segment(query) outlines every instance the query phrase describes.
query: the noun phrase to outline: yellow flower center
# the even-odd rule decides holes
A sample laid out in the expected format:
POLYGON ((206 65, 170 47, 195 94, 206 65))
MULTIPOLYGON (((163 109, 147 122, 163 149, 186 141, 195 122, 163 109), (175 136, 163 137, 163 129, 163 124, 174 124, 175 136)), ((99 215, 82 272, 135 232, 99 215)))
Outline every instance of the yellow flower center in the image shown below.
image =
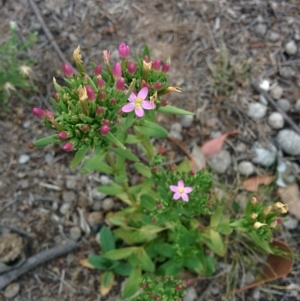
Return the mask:
POLYGON ((135 103, 135 107, 138 109, 142 108, 141 107, 141 102, 144 100, 141 98, 136 98, 135 103))
POLYGON ((184 188, 183 187, 179 187, 178 190, 179 193, 183 193, 184 192, 184 188))

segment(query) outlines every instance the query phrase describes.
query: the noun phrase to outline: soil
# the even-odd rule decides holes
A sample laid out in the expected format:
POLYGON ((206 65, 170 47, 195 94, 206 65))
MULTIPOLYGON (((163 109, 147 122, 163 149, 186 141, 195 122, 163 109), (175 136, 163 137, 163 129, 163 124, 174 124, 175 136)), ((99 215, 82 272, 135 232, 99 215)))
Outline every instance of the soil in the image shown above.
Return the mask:
MULTIPOLYGON (((300 8, 298 0, 282 1, 245 0, 143 1, 63 0, 35 1, 45 23, 65 57, 71 61, 73 51, 79 44, 85 63, 102 63, 102 50, 110 49, 112 62, 118 58, 117 47, 123 41, 130 45, 133 52, 141 50, 146 42, 149 46, 153 57, 165 61, 171 56, 170 82, 175 86, 180 86, 184 92, 171 95, 168 99, 169 104, 198 113, 192 127, 183 130, 183 144, 187 147, 194 142, 200 145, 211 138, 212 133, 238 130, 239 134, 228 137, 228 144, 232 155, 236 158, 236 146, 242 143, 246 146, 243 158, 251 157, 248 150, 254 141, 267 141, 277 133, 267 124, 267 116, 259 120, 253 120, 247 114, 247 103, 258 100, 258 96, 250 86, 250 77, 258 83, 264 78, 284 86, 284 98, 289 99, 293 107, 300 96, 300 50, 294 55, 287 55, 284 45, 292 39, 300 49, 300 8), (270 33, 278 33, 277 38, 271 39, 270 33)), ((33 0, 7 0, 0 3, 0 44, 9 36, 9 22, 16 22, 20 38, 25 39, 31 32, 38 31, 38 43, 27 51, 26 56, 34 58, 32 80, 38 88, 38 92, 26 94, 32 101, 30 105, 17 98, 11 98, 9 103, 12 113, 0 110, 0 229, 2 233, 16 232, 23 237, 23 251, 27 258, 44 250, 63 243, 69 239, 71 228, 80 225, 79 211, 83 210, 86 219, 95 209, 96 198, 92 190, 105 180, 98 174, 80 175, 77 169, 68 168, 74 154, 64 152, 57 146, 29 149, 27 144, 50 133, 31 112, 33 106, 52 110, 48 99, 54 92, 52 80, 55 76, 59 82, 62 76, 61 66, 63 62, 47 36, 31 5, 33 0), (19 163, 23 155, 29 156, 25 163, 19 163), (64 211, 61 206, 67 203, 69 207, 64 211), (11 225, 10 230, 2 225, 11 225)), ((117 279, 112 291, 106 298, 99 295, 99 272, 82 267, 79 262, 90 254, 100 252, 95 238, 98 230, 97 225, 87 230, 82 229, 82 244, 76 251, 38 267, 19 278, 20 289, 14 300, 42 300, 47 301, 74 300, 116 300, 123 279, 117 279)), ((260 293, 261 300, 299 300, 299 265, 295 264, 293 273, 276 285, 264 286, 260 293), (292 283, 298 289, 288 290, 292 283)), ((211 284, 221 292, 226 286, 225 282, 212 280, 200 281, 194 284, 200 300, 222 300, 221 295, 206 290, 211 284)), ((299 250, 299 226, 297 230, 278 234, 299 250)), ((240 182, 232 168, 220 178, 227 184, 240 182)), ((172 117, 161 117, 160 122, 168 128, 179 119, 172 117)), ((256 300, 251 291, 238 295, 235 300, 256 300)), ((294 111, 289 115, 299 124, 299 113, 294 111)), ((0 292, 0 300, 7 300, 4 292, 0 292)), ((263 172, 263 168, 258 168, 258 173, 263 172)), ((273 110, 268 106, 268 114, 273 110)))

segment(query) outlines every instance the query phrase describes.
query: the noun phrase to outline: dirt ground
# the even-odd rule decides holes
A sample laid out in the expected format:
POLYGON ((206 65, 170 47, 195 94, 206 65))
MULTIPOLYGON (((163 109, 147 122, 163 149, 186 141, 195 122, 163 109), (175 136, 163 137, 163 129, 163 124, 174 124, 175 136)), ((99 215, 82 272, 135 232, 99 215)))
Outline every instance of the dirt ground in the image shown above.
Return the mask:
MULTIPOLYGON (((198 112, 192 127, 183 130, 183 143, 188 147, 193 141, 200 145, 210 138, 212 133, 238 130, 238 135, 230 137, 229 142, 234 159, 233 166, 242 158, 250 157, 249 149, 253 142, 272 139, 277 133, 267 124, 267 117, 255 121, 247 115, 247 103, 258 100, 258 94, 250 87, 250 78, 254 78, 258 84, 264 78, 284 86, 284 98, 289 99, 293 107, 300 96, 300 50, 294 55, 286 55, 284 45, 292 39, 300 49, 300 11, 299 0, 282 1, 260 0, 212 0, 208 1, 196 0, 177 1, 113 0, 108 1, 98 0, 50 0, 35 2, 43 19, 55 42, 68 60, 72 61, 72 52, 80 44, 84 62, 102 63, 102 51, 108 48, 112 53, 112 60, 118 60, 117 46, 123 41, 130 45, 133 52, 141 50, 146 42, 152 51, 152 56, 164 61, 171 56, 170 82, 182 88, 183 93, 170 96, 168 102, 187 110, 198 112), (242 143, 246 146, 244 153, 239 155, 236 146, 242 143)), ((19 36, 23 39, 34 31, 38 31, 38 43, 26 53, 35 59, 34 71, 31 77, 39 89, 38 93, 28 94, 33 104, 26 104, 17 98, 9 100, 13 113, 0 112, 0 225, 8 224, 23 230, 23 253, 29 257, 43 250, 65 242, 70 238, 70 228, 80 225, 79 211, 83 210, 88 222, 92 212, 98 212, 102 219, 106 212, 95 205, 100 203, 93 189, 106 179, 97 174, 81 175, 68 167, 73 155, 64 152, 58 147, 49 146, 39 149, 28 150, 27 143, 42 137, 47 133, 41 122, 32 115, 31 110, 33 106, 51 109, 49 98, 53 93, 52 78, 56 77, 59 81, 62 76, 61 66, 63 62, 47 36, 33 9, 32 0, 6 0, 0 7, 0 43, 9 35, 9 22, 17 22, 19 36)), ((15 281, 20 285, 18 293, 13 300, 68 301, 115 300, 119 293, 122 279, 118 279, 112 292, 106 297, 99 297, 99 272, 83 268, 78 262, 100 249, 95 240, 98 223, 94 223, 89 234, 84 232, 81 246, 74 252, 32 270, 15 281)), ((300 292, 299 266, 295 265, 293 273, 278 284, 264 287, 260 294, 260 300, 299 300, 299 294, 292 294, 285 288, 293 282, 300 292)), ((198 300, 222 300, 221 293, 215 295, 205 289, 212 283, 222 291, 226 284, 210 281, 195 283, 198 300)), ((299 228, 293 232, 285 231, 284 236, 294 248, 299 249, 299 228)), ((236 183, 236 173, 234 168, 221 177, 227 183, 236 183)), ((257 300, 251 291, 231 300, 257 300)), ((167 126, 178 119, 165 117, 159 121, 167 126)), ((299 113, 291 110, 290 117, 299 125, 299 113)), ((0 291, 0 300, 7 300, 4 293, 0 291)), ((1 227, 1 233, 8 229, 1 227)), ((268 106, 268 113, 273 110, 268 106)))

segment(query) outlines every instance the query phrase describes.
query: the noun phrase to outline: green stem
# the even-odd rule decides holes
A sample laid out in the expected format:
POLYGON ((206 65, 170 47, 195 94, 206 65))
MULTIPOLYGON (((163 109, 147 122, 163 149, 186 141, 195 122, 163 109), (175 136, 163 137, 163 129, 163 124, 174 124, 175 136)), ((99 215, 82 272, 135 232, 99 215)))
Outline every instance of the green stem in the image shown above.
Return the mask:
POLYGON ((139 139, 140 139, 141 143, 146 155, 149 160, 152 160, 156 154, 156 153, 153 146, 150 141, 149 137, 145 136, 141 134, 137 131, 136 130, 136 134, 139 139))

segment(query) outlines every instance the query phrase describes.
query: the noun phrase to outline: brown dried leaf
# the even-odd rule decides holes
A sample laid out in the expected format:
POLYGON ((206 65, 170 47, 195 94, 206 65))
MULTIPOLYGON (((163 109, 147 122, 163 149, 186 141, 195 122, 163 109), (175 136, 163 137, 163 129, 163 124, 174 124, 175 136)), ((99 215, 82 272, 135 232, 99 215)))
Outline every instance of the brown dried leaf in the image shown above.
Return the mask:
POLYGON ((256 176, 249 178, 244 181, 243 181, 242 185, 247 191, 254 192, 258 190, 259 185, 268 185, 274 181, 274 176, 273 176, 269 174, 267 174, 260 176, 256 176))
POLYGON ((297 184, 296 183, 284 188, 278 188, 278 193, 283 203, 288 205, 289 213, 294 216, 299 220, 300 220, 300 203, 299 188, 297 184))
POLYGON ((205 157, 208 157, 218 152, 222 149, 224 142, 228 135, 236 134, 239 132, 236 130, 232 130, 234 131, 230 131, 214 139, 210 140, 204 144, 201 148, 201 150, 205 157))
POLYGON ((95 267, 89 263, 87 259, 81 259, 80 261, 79 259, 79 264, 84 267, 87 268, 91 269, 95 269, 95 267))

